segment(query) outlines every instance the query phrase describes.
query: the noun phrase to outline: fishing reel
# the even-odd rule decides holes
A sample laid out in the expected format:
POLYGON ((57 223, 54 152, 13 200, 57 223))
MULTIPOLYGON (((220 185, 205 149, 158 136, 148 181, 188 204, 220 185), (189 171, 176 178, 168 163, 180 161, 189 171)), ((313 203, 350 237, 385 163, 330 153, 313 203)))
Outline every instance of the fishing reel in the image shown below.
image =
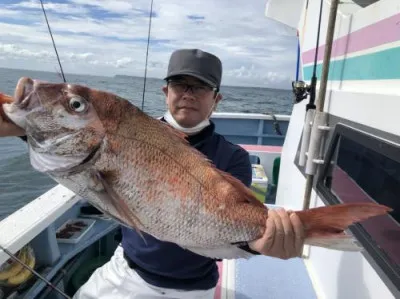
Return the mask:
POLYGON ((307 85, 304 81, 292 81, 292 90, 294 94, 294 102, 295 104, 299 103, 305 99, 306 99, 311 89, 311 85, 307 85))

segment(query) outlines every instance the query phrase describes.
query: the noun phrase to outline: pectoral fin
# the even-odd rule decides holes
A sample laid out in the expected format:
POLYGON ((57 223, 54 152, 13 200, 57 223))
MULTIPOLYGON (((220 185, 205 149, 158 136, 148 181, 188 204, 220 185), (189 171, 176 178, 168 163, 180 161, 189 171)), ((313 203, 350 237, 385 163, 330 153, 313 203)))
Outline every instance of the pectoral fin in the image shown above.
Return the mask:
POLYGON ((108 211, 111 216, 116 219, 124 225, 130 228, 134 229, 141 235, 142 235, 139 228, 141 225, 140 220, 134 215, 132 211, 128 206, 126 202, 118 195, 109 183, 109 179, 111 179, 111 174, 104 173, 100 172, 93 172, 91 176, 91 183, 89 187, 91 191, 95 193, 97 198, 100 199, 104 206, 111 206, 114 211, 108 211))

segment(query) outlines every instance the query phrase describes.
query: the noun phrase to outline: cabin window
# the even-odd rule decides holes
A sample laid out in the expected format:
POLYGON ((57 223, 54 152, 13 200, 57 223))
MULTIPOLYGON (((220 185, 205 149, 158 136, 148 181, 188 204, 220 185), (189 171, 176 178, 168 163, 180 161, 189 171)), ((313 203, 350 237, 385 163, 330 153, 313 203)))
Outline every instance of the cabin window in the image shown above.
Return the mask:
POLYGON ((353 2, 362 7, 363 7, 363 8, 368 6, 376 2, 380 1, 381 0, 352 0, 353 2))
POLYGON ((398 286, 400 285, 400 144, 396 142, 380 139, 373 135, 338 124, 333 135, 326 159, 331 162, 324 165, 317 183, 317 188, 322 194, 323 200, 328 204, 360 202, 374 202, 392 207, 393 211, 388 215, 375 217, 354 225, 351 230, 365 248, 371 257, 393 283, 398 286))
POLYGON ((345 0, 343 1, 339 1, 339 4, 338 9, 341 13, 350 15, 355 13, 361 9, 365 8, 381 0, 345 0))

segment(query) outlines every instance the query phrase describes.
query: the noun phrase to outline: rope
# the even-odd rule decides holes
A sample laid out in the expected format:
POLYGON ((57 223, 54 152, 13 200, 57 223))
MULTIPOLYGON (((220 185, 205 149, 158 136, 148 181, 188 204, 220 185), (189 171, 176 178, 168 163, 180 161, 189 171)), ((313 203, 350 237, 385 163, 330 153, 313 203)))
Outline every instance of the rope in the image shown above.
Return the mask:
POLYGON ((142 112, 144 109, 145 89, 146 87, 147 71, 148 57, 150 38, 151 26, 153 7, 153 0, 151 0, 151 5, 149 19, 148 35, 147 46, 146 55, 145 68, 144 81, 142 99, 142 112))
POLYGON ((66 83, 66 81, 65 77, 61 63, 57 50, 53 36, 51 30, 47 17, 42 0, 40 0, 41 5, 46 21, 50 36, 51 36, 52 41, 53 45, 57 58, 58 62, 60 67, 61 73, 64 83, 66 83))

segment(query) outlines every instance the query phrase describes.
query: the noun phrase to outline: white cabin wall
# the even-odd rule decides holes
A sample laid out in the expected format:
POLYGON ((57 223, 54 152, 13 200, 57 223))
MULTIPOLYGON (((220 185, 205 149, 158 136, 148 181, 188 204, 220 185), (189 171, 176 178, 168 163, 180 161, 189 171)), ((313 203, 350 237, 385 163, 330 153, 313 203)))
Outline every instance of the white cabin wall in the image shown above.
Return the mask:
MULTIPOLYGON (((380 277, 361 253, 352 253, 329 250, 315 247, 311 247, 306 263, 316 288, 321 298, 330 299, 352 299, 356 298, 369 299, 388 299, 395 298, 380 277)), ((400 125, 393 126, 393 122, 399 125, 398 114, 400 107, 400 98, 395 96, 357 93, 349 93, 341 91, 334 91, 327 95, 327 105, 331 114, 398 135, 400 135, 400 125)), ((297 210, 302 208, 306 180, 294 163, 295 156, 299 145, 304 121, 306 100, 302 102, 294 106, 291 119, 282 153, 281 167, 276 204, 297 210)), ((325 206, 322 201, 313 190, 310 207, 325 206)))
POLYGON ((288 207, 292 209, 302 209, 302 194, 304 194, 304 184, 298 184, 304 181, 304 177, 297 169, 294 164, 297 149, 299 145, 304 124, 306 100, 301 103, 294 105, 292 113, 281 154, 281 163, 280 167, 278 188, 277 189, 276 204, 288 207))
MULTIPOLYGON (((317 292, 321 299, 351 299, 355 298, 368 299, 388 299, 395 298, 376 271, 361 253, 351 253, 312 247, 304 252, 310 255, 305 260, 317 292)), ((400 122, 399 118, 400 104, 400 80, 383 80, 367 81, 358 81, 330 82, 329 81, 324 110, 333 115, 400 136, 400 122)), ((294 106, 282 154, 279 184, 277 192, 277 205, 282 205, 289 208, 301 209, 304 195, 305 179, 294 163, 296 152, 299 146, 304 122, 306 100, 294 106)), ((364 9, 357 10, 353 17, 339 13, 336 25, 336 38, 346 35, 350 31, 359 29, 377 21, 391 16, 400 11, 400 0, 382 0, 364 9)), ((310 0, 304 36, 299 36, 303 42, 302 52, 315 48, 320 0, 310 0)), ((329 1, 324 1, 324 9, 320 39, 320 45, 325 44, 326 25, 329 13, 329 1)), ((313 190, 310 207, 324 206, 323 202, 313 190)), ((303 21, 301 19, 299 31, 302 35, 303 21)))

